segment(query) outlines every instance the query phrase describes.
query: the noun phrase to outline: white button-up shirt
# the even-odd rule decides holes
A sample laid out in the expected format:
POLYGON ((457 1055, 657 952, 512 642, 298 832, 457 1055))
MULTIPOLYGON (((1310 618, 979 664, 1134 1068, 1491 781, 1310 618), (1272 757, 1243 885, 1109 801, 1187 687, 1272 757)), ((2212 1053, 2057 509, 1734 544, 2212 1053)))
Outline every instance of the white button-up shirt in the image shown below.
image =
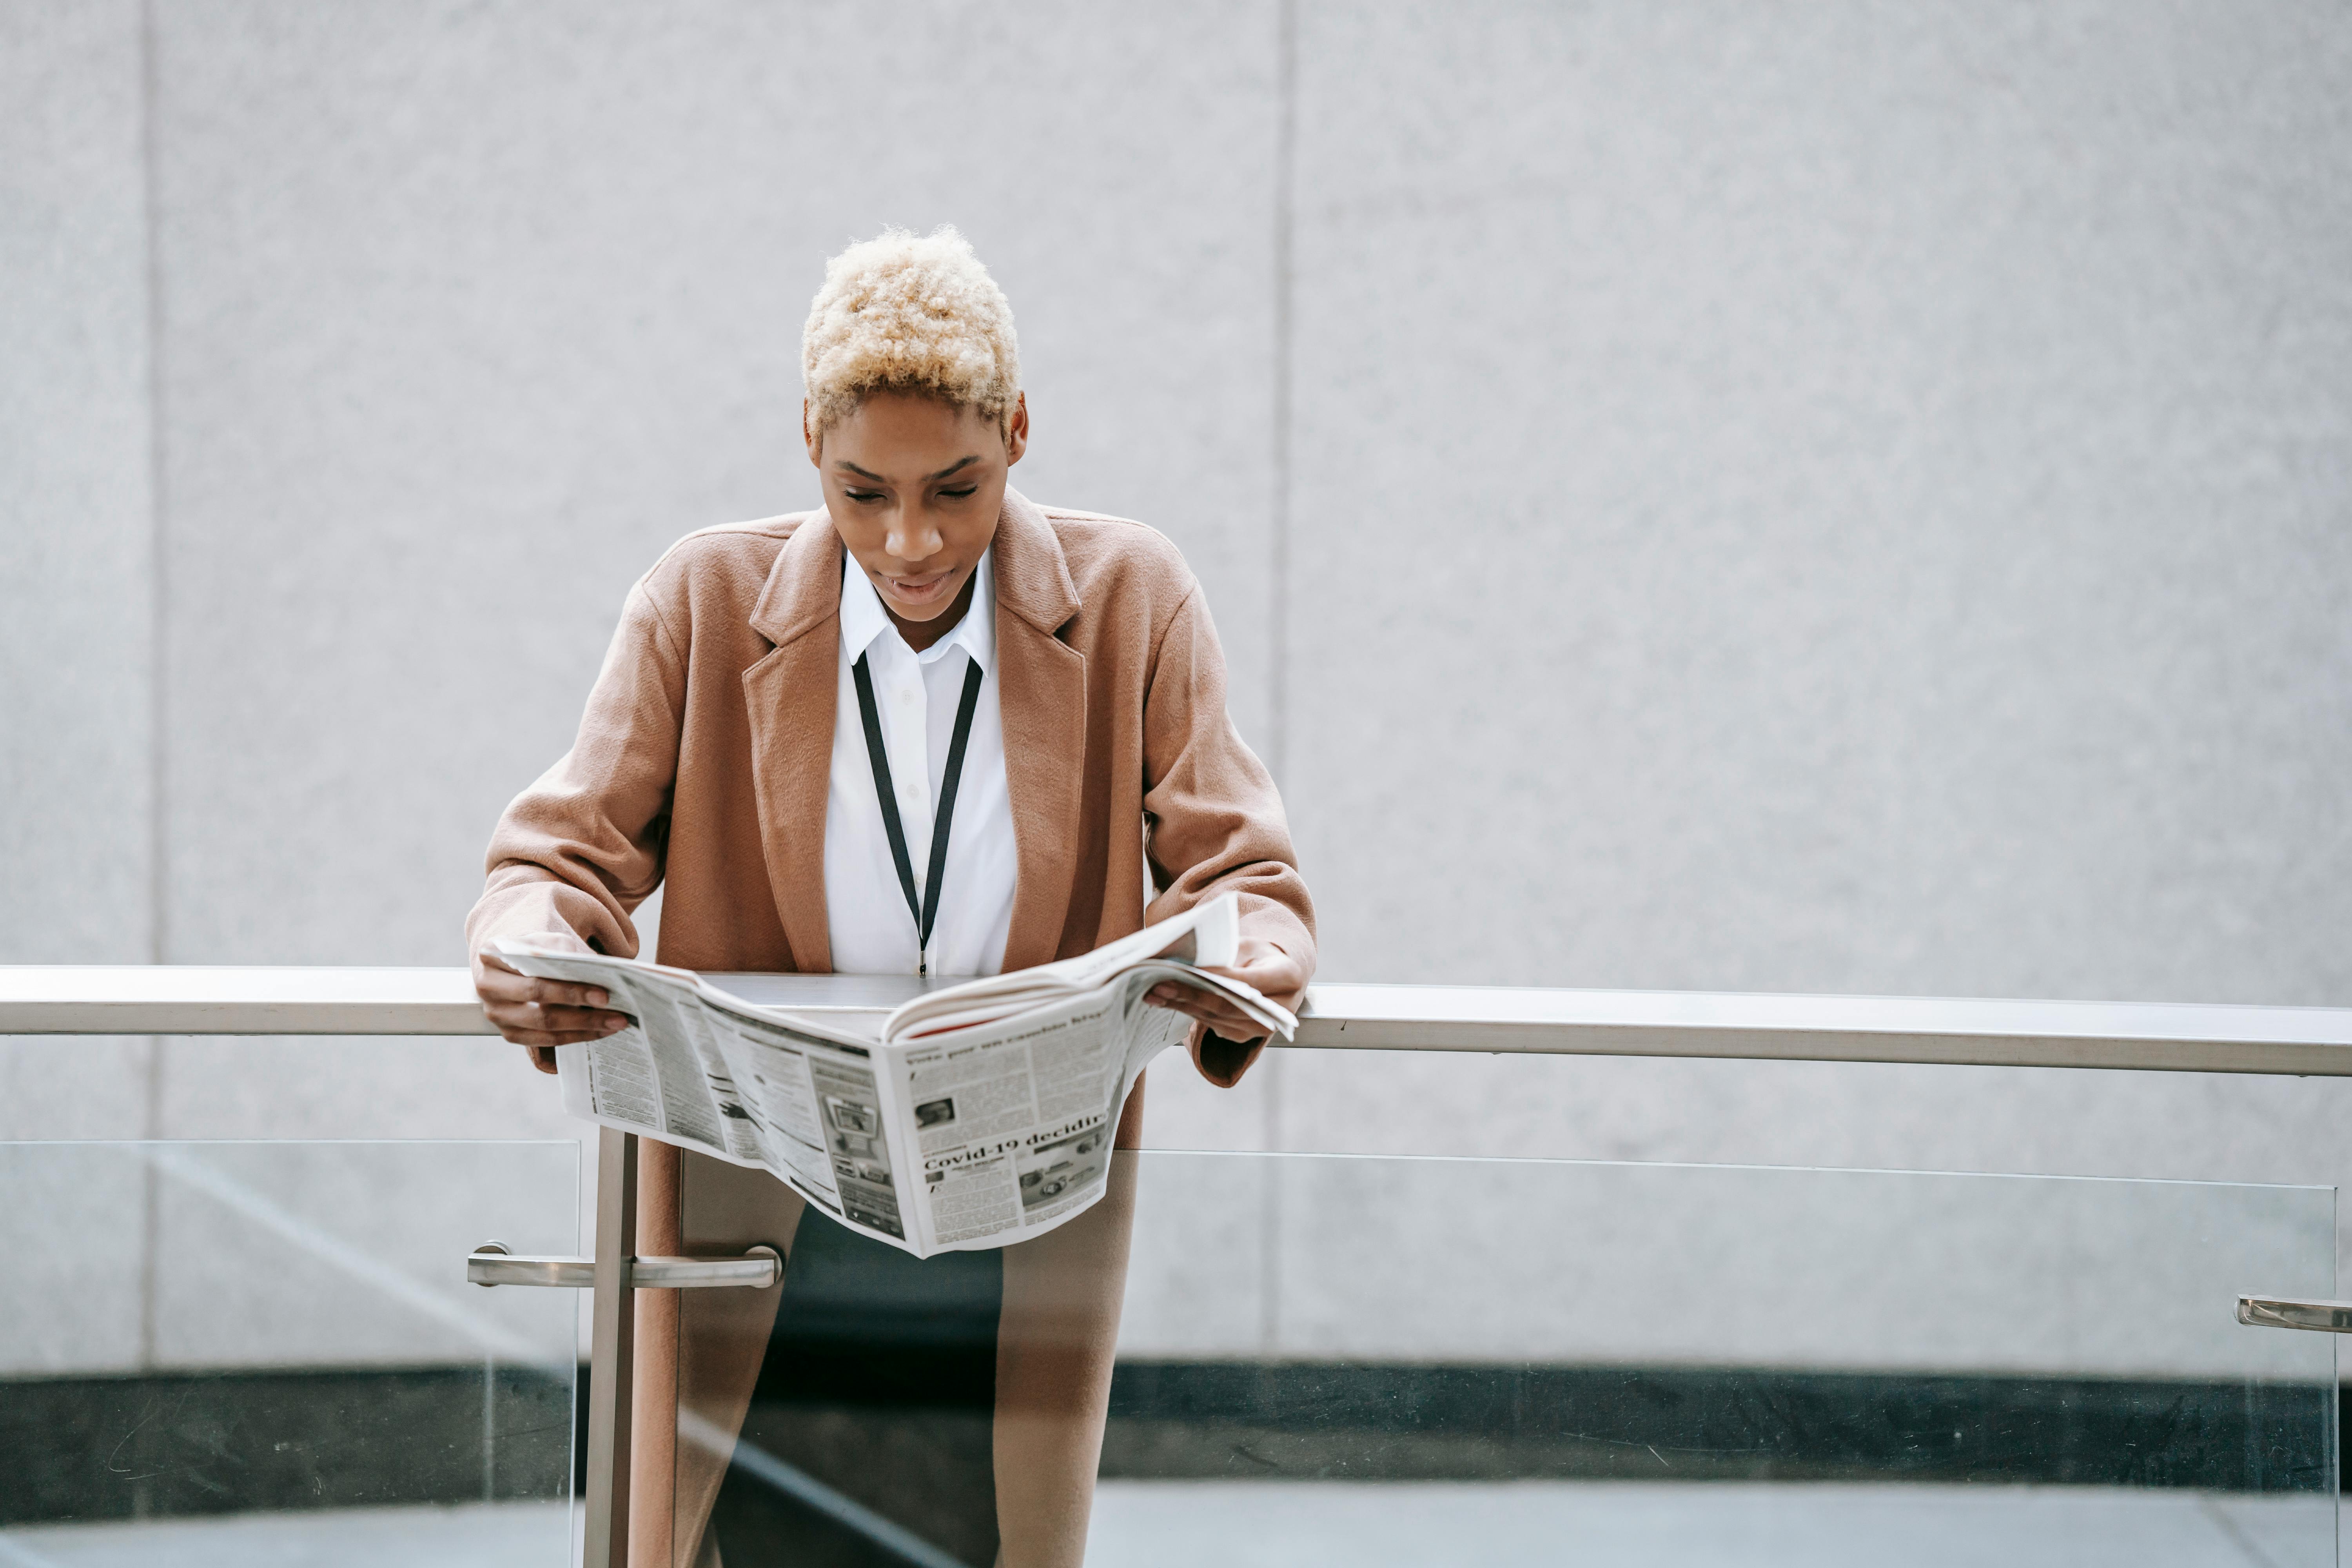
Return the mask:
POLYGON ((1002 969, 1017 878, 1017 857, 1006 777, 995 654, 992 548, 977 565, 972 600, 956 628, 919 654, 904 641, 862 568, 845 552, 835 728, 830 764, 824 864, 833 970, 844 973, 914 973, 925 955, 931 975, 992 975, 1002 969), (928 955, 919 954, 917 926, 902 891, 877 793, 852 667, 861 654, 866 657, 919 900, 925 896, 935 815, 967 670, 975 664, 983 671, 954 807, 939 904, 928 955))

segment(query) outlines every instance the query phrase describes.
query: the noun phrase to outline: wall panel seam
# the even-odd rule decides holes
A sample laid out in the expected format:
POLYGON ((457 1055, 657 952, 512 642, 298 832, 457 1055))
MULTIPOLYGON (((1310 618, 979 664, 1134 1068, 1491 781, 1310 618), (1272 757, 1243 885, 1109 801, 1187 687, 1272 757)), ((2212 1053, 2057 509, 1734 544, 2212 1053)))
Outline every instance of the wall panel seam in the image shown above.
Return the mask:
MULTIPOLYGON (((163 278, 160 235, 157 37, 153 0, 139 0, 138 50, 142 212, 144 248, 144 310, 149 530, 148 789, 148 959, 154 965, 168 963, 166 764, 167 562, 166 461, 163 355, 163 278)), ((152 1368, 157 1359, 160 1217, 160 1175, 151 1162, 142 1167, 139 1273, 139 1357, 142 1367, 152 1368)), ((141 1137, 151 1142, 160 1137, 165 1045, 162 1037, 149 1037, 144 1053, 141 1137)))

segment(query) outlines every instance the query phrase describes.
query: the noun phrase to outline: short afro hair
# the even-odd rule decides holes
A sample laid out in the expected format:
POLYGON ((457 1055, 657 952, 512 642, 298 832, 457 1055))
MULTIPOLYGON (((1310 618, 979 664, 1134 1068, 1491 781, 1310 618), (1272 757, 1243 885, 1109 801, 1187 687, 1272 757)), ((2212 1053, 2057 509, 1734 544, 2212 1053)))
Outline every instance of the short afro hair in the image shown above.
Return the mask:
POLYGON ((803 330, 803 378, 818 430, 852 413, 866 395, 877 391, 914 392, 973 408, 1003 426, 1020 396, 1017 345, 1010 304, 967 240, 951 226, 941 226, 926 237, 896 227, 849 247, 830 259, 803 330))

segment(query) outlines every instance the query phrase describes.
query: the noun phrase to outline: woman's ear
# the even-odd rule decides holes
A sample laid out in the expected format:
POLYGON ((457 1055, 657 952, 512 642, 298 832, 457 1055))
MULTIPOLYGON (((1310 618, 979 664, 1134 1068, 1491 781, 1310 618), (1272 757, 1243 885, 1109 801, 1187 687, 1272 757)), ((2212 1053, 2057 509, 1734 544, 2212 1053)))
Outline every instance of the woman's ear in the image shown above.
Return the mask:
POLYGON ((1018 462, 1025 451, 1028 436, 1028 420, 1024 392, 1017 395, 1016 404, 1007 421, 1005 434, 1008 466, 1018 462))
POLYGON ((814 421, 813 409, 810 400, 803 397, 803 437, 812 466, 822 467, 822 444, 823 433, 814 421))

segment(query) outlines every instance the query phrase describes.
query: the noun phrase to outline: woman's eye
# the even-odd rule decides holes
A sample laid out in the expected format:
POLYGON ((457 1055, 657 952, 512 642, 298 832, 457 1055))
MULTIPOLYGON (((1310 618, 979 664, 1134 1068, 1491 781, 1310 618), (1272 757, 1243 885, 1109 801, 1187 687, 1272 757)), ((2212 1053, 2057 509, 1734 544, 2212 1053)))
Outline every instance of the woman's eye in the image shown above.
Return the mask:
POLYGON ((844 492, 846 499, 854 502, 867 503, 877 501, 883 499, 879 491, 845 489, 844 492))
POLYGON ((943 489, 938 492, 941 499, 950 500, 959 500, 967 499, 976 494, 977 485, 955 489, 943 489))

